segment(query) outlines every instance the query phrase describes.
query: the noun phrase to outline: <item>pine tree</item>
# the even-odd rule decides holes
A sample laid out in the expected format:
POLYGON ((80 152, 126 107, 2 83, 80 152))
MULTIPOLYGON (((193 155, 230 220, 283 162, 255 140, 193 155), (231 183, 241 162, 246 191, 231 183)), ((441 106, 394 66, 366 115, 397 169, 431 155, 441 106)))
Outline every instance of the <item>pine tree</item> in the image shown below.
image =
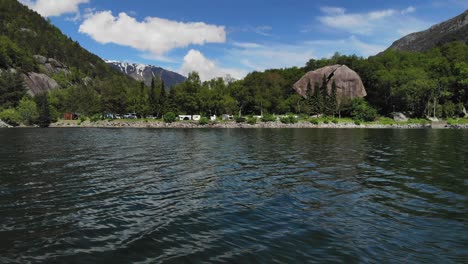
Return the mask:
POLYGON ((312 89, 312 87, 310 81, 309 81, 307 85, 306 93, 306 97, 307 103, 306 103, 308 107, 308 114, 311 115, 315 114, 314 99, 314 93, 312 89))
POLYGON ((166 110, 167 102, 167 97, 165 88, 165 84, 163 80, 161 80, 160 94, 159 99, 158 106, 159 104, 159 111, 158 111, 161 116, 166 110))
POLYGON ((330 99, 328 93, 328 83, 326 75, 324 74, 322 79, 322 83, 320 87, 321 103, 321 114, 330 115, 330 107, 329 109, 330 103, 330 99))
POLYGON ((149 97, 149 103, 150 111, 151 115, 155 115, 156 114, 157 100, 156 89, 155 84, 155 80, 156 79, 152 78, 150 90, 149 97))
POLYGON ((337 89, 336 85, 335 80, 333 80, 331 89, 330 102, 330 109, 333 116, 335 116, 337 111, 338 106, 337 97, 337 89))
POLYGON ((320 91, 320 85, 317 83, 315 83, 314 87, 314 91, 312 107, 313 111, 314 114, 319 115, 323 113, 323 100, 322 95, 320 91))
POLYGON ((35 98, 39 114, 39 116, 37 120, 37 124, 41 127, 44 128, 49 127, 50 123, 51 123, 50 106, 48 100, 48 98, 47 93, 38 94, 35 98))

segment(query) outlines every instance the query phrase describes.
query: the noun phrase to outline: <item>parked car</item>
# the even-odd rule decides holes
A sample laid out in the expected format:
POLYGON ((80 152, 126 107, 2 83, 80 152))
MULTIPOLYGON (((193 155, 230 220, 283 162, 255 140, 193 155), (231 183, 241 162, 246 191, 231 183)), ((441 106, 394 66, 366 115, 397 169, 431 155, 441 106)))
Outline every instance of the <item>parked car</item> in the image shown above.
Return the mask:
POLYGON ((110 113, 106 113, 105 115, 104 113, 104 118, 109 119, 115 119, 116 118, 114 114, 110 113))
POLYGON ((124 118, 127 119, 136 119, 138 118, 136 113, 128 113, 124 115, 124 118))

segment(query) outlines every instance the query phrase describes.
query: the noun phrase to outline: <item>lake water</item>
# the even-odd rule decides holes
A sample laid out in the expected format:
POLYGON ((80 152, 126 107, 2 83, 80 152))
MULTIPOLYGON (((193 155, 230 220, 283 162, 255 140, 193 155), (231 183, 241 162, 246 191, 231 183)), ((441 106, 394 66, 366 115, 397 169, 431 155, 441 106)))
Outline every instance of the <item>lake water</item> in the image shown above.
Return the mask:
POLYGON ((0 263, 38 263, 298 263, 313 262, 378 263, 466 263, 468 252, 468 130, 276 129, 167 129, 2 129, 0 133, 0 263))

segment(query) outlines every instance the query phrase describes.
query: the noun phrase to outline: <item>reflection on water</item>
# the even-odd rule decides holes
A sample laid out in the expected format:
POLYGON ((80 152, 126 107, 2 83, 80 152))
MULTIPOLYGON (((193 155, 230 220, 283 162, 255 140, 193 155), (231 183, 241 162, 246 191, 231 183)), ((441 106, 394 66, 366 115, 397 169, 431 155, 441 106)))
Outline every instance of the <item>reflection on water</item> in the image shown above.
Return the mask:
POLYGON ((445 263, 466 261, 468 253, 467 209, 468 181, 468 131, 434 130, 419 130, 233 129, 220 130, 54 129, 0 129, 0 262, 37 262, 78 263, 113 262, 171 263, 226 262, 282 262, 418 262, 445 263))

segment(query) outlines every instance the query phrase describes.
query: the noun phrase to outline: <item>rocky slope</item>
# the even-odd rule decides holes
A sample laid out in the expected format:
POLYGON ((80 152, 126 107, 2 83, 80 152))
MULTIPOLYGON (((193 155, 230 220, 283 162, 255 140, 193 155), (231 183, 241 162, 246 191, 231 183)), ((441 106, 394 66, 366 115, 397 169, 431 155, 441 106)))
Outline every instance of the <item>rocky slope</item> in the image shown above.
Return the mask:
POLYGON ((26 6, 15 0, 0 0, 0 59, 0 70, 18 71, 22 74, 29 94, 34 95, 53 89, 60 88, 57 77, 73 86, 85 85, 92 80, 107 80, 115 78, 123 82, 138 83, 124 75, 115 71, 96 55, 81 47, 79 43, 73 40, 64 34, 56 27, 37 13, 31 10, 26 6))
POLYGON ((145 84, 149 86, 153 77, 160 77, 164 82, 167 89, 186 80, 186 77, 174 72, 163 69, 164 68, 149 65, 139 64, 135 64, 123 62, 106 60, 105 62, 109 65, 114 69, 129 76, 138 81, 144 81, 145 84))
POLYGON ((461 41, 468 44, 468 10, 460 15, 444 22, 433 26, 427 30, 410 34, 394 42, 388 49, 403 51, 421 52, 426 51, 436 46, 455 41, 461 41))
POLYGON ((332 83, 335 82, 337 89, 337 97, 340 102, 344 97, 348 98, 365 97, 367 93, 360 77, 357 73, 345 65, 333 65, 331 66, 327 66, 307 73, 297 82, 293 86, 294 90, 301 96, 306 97, 308 88, 313 90, 316 83, 321 85, 324 76, 326 76, 328 93, 331 92, 332 83))

